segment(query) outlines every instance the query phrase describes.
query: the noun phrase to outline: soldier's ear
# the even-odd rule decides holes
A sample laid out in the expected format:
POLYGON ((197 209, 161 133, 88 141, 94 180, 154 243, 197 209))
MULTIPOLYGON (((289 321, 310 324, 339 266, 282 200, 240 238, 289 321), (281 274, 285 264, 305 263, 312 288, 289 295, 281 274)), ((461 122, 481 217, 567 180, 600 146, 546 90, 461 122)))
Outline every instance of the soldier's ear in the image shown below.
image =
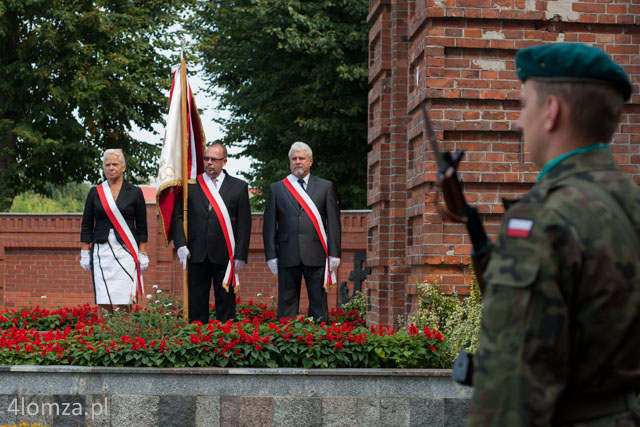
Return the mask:
POLYGON ((552 132, 557 129, 558 125, 559 125, 562 113, 566 113, 566 106, 562 103, 558 97, 554 95, 549 95, 545 101, 544 106, 544 110, 545 114, 543 124, 544 130, 548 132, 552 132))

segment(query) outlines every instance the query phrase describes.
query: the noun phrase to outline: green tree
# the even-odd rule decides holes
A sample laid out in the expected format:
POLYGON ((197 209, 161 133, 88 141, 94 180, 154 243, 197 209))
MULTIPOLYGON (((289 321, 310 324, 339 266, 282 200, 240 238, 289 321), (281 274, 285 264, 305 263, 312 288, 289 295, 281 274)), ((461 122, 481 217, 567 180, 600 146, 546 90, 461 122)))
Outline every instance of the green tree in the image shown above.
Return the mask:
POLYGON ((83 212, 85 201, 89 190, 91 186, 88 184, 70 183, 62 186, 48 183, 45 187, 47 193, 50 197, 31 191, 16 195, 11 206, 10 212, 15 213, 70 213, 83 212))
POLYGON ((168 103, 162 88, 168 88, 171 60, 161 53, 172 47, 179 40, 172 31, 187 0, 0 0, 0 113, 0 211, 8 211, 15 195, 28 190, 47 194, 46 183, 62 184, 67 182, 98 181, 101 169, 100 155, 105 148, 123 148, 127 157, 127 175, 129 180, 146 179, 155 172, 155 161, 159 150, 158 145, 135 140, 129 133, 133 125, 152 132, 152 123, 160 122, 168 103))
POLYGON ((218 120, 227 131, 223 143, 245 147, 242 153, 255 159, 252 170, 244 173, 253 187, 262 191, 261 200, 265 199, 269 184, 290 173, 287 157, 289 146, 296 141, 304 141, 312 147, 314 154, 312 173, 333 180, 336 184, 339 199, 343 208, 363 208, 366 204, 367 121, 367 80, 368 0, 209 0, 198 2, 194 16, 188 27, 195 38, 205 74, 211 86, 210 94, 218 98, 222 107, 230 112, 230 118, 218 120))

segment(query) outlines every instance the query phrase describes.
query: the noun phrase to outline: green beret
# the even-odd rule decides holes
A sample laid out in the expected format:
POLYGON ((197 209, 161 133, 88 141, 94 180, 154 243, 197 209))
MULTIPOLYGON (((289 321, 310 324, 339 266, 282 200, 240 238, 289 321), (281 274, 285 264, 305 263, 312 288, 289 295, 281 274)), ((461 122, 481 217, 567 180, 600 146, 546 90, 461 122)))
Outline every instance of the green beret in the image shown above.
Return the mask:
POLYGON ((632 86, 626 73, 623 68, 611 59, 611 57, 598 48, 579 43, 556 43, 531 47, 516 52, 516 69, 519 79, 523 82, 529 78, 534 78, 554 80, 605 82, 612 84, 623 95, 625 102, 630 98, 632 91, 632 86))

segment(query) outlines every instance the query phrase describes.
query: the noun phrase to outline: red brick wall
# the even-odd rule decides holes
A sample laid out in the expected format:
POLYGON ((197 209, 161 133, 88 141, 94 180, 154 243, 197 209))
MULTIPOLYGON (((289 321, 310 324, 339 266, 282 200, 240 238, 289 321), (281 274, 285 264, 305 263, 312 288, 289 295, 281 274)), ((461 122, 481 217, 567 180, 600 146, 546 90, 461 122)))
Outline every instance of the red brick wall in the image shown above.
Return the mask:
MULTIPOLYGON (((94 302, 90 274, 80 267, 79 262, 81 214, 0 214, 0 308, 3 309, 45 304, 49 307, 74 305, 94 302)), ((147 204, 150 235, 148 244, 149 268, 144 274, 145 292, 150 293, 155 283, 164 291, 171 292, 181 298, 182 292, 182 269, 172 248, 166 246, 158 221, 155 204, 147 204)), ((272 297, 277 298, 277 278, 270 273, 264 260, 262 237, 262 214, 252 214, 252 231, 248 264, 240 271, 238 295, 245 301, 252 300, 270 303, 272 297)), ((338 276, 338 282, 348 281, 349 272, 353 269, 353 253, 366 250, 365 224, 368 211, 343 211, 341 215, 342 227, 342 261, 338 276)), ((338 287, 331 289, 329 300, 330 308, 337 305, 338 287)), ((306 308, 306 292, 301 305, 301 309, 306 308)))
POLYGON ((468 201, 478 207, 489 233, 494 237, 504 212, 501 197, 513 198, 524 194, 535 180, 538 170, 529 160, 515 125, 519 109, 518 95, 520 87, 514 67, 514 54, 519 49, 544 42, 579 41, 601 47, 626 69, 634 84, 634 95, 625 108, 620 128, 611 147, 621 167, 640 183, 640 97, 637 92, 640 81, 640 3, 628 0, 548 1, 524 0, 370 0, 369 69, 369 116, 368 203, 372 210, 368 225, 368 265, 373 269, 367 284, 371 322, 387 324, 415 308, 415 282, 438 280, 445 292, 467 293, 471 279, 468 264, 471 247, 463 225, 443 221, 432 203, 436 196, 431 186, 434 179, 435 163, 424 138, 420 105, 426 104, 442 147, 448 150, 466 150, 459 174, 465 183, 468 201))

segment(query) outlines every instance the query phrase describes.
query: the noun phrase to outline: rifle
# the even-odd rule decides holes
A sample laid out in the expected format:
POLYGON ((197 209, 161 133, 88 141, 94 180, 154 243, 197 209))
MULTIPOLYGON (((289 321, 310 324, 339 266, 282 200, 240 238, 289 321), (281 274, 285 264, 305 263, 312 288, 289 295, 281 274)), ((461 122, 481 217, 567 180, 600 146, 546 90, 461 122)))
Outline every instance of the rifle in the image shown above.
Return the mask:
MULTIPOLYGON (((431 122, 425 106, 423 104, 422 108, 425 130, 425 139, 427 135, 438 166, 437 183, 444 196, 446 208, 441 207, 436 197, 435 203, 438 210, 443 216, 455 222, 464 223, 471 238, 473 248, 472 255, 472 260, 481 293, 484 292, 485 284, 482 278, 482 273, 490 252, 492 244, 485 231, 476 207, 467 204, 461 183, 457 175, 457 168, 463 156, 464 151, 456 151, 453 155, 448 151, 440 152, 431 122)), ((473 355, 461 349, 453 363, 452 380, 464 385, 472 386, 473 364, 473 355)))

